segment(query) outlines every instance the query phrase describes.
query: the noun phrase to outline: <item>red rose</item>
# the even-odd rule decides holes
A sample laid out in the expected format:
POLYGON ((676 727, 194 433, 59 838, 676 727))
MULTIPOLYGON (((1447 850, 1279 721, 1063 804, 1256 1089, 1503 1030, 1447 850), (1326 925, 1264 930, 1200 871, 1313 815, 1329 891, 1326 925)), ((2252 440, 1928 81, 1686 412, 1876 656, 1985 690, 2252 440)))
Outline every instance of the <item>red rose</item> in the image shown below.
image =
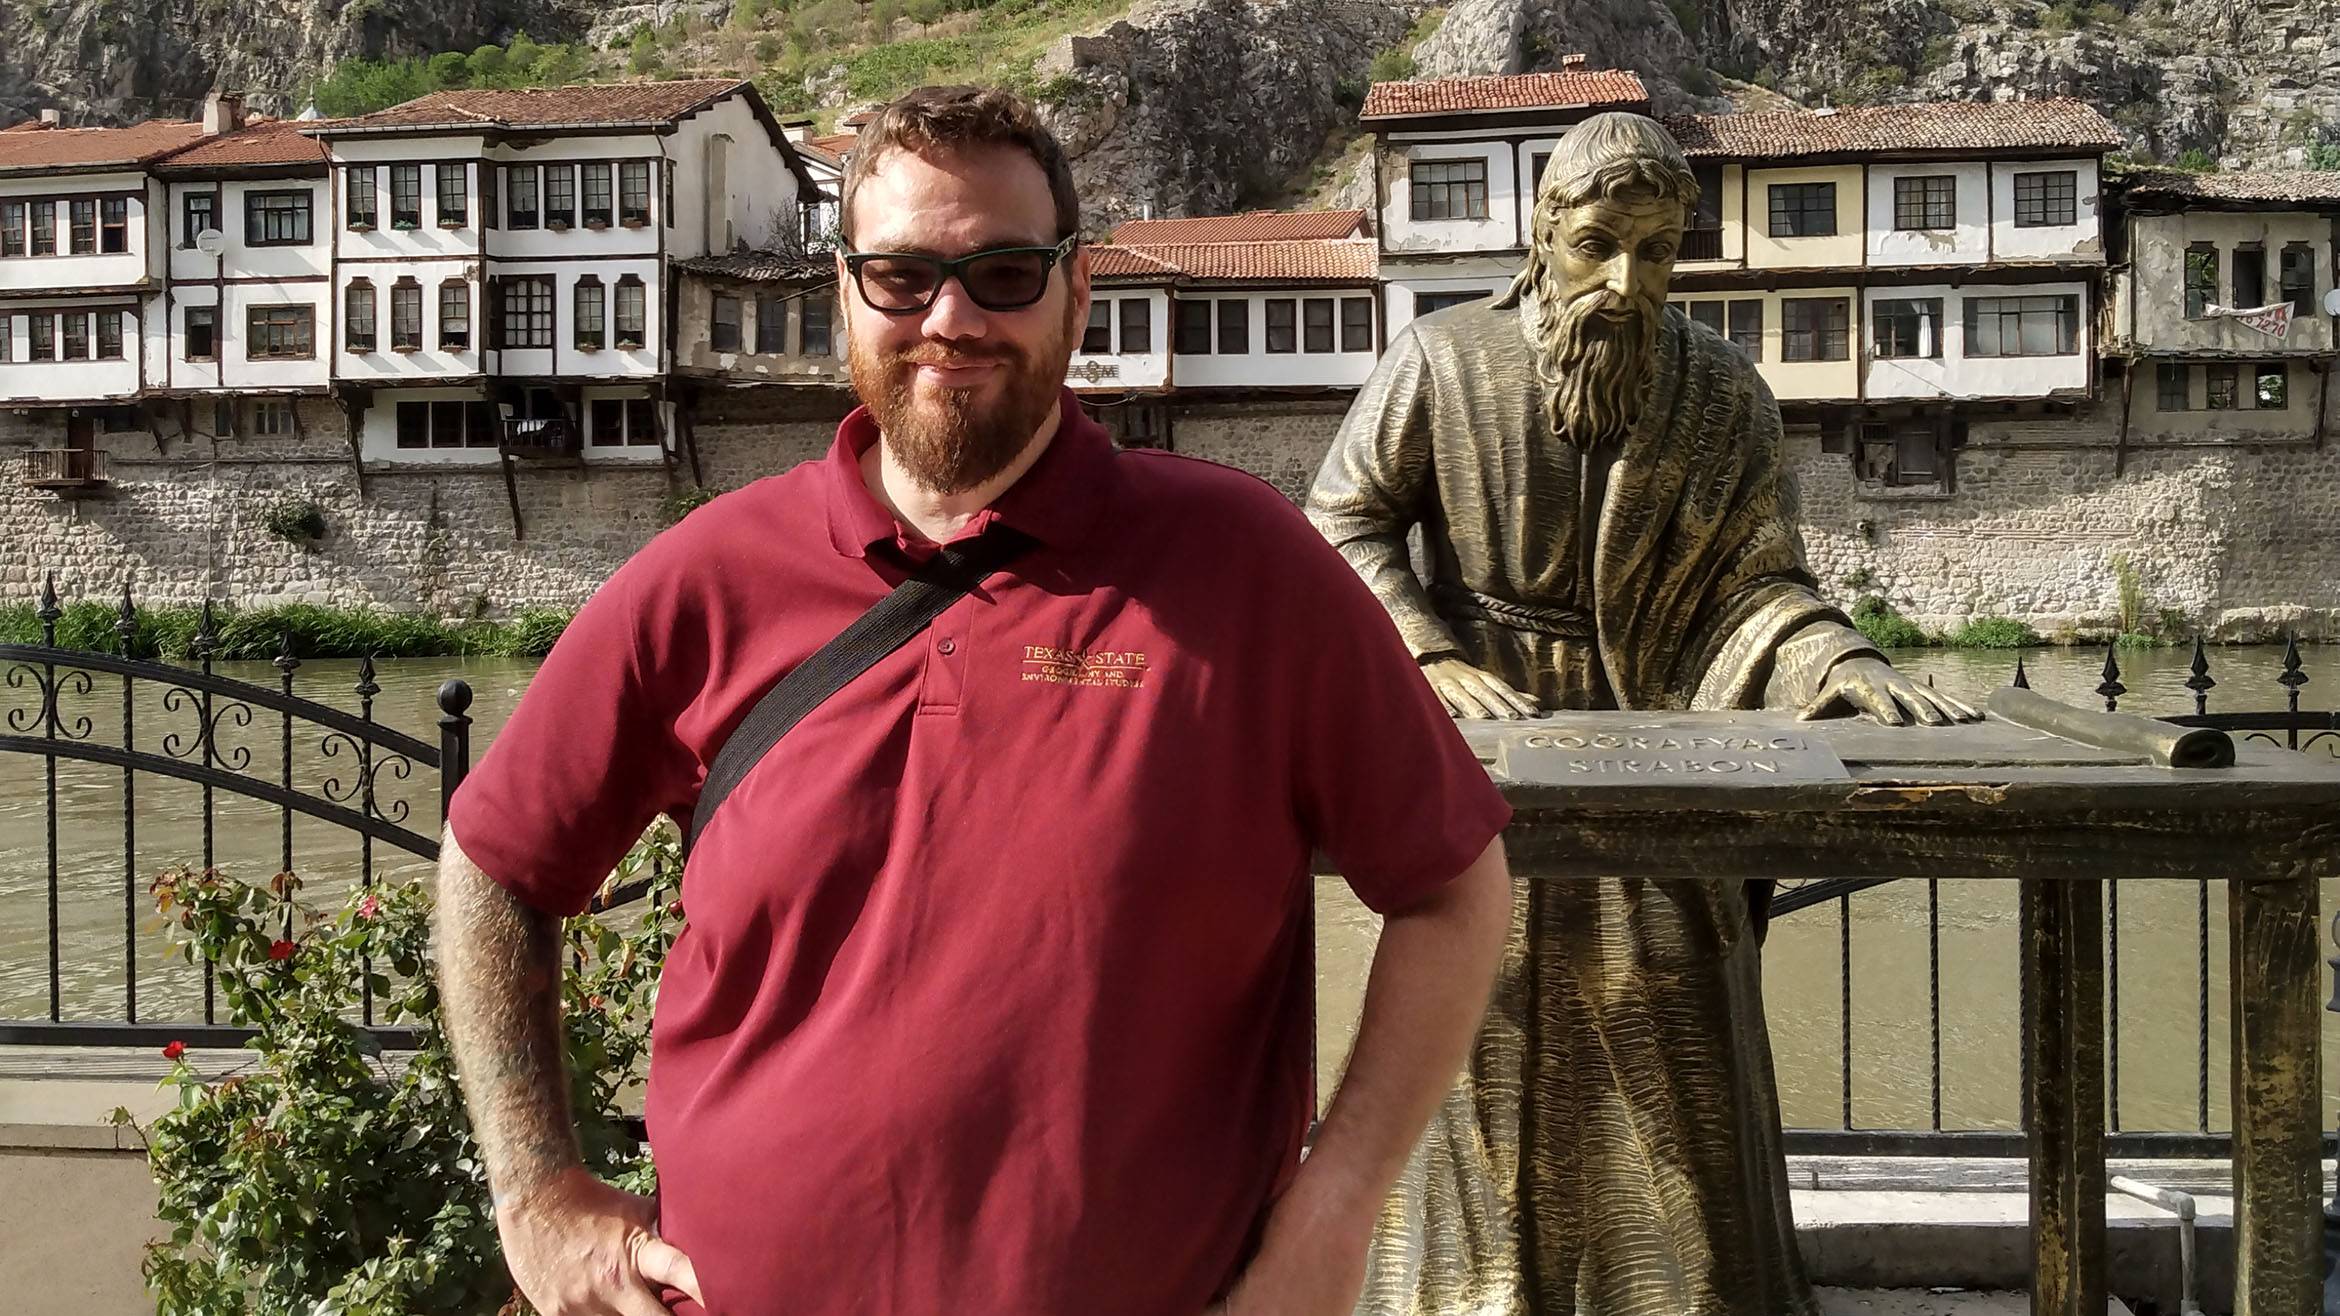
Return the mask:
POLYGON ((291 958, 297 949, 295 942, 279 939, 272 942, 269 949, 269 958, 273 961, 282 961, 291 958))
POLYGON ((357 915, 362 920, 373 920, 379 912, 379 903, 376 896, 368 894, 361 901, 357 909, 357 915))
POLYGON ((181 1058, 186 1048, 183 1041, 174 1039, 166 1044, 162 1051, 165 1058, 175 1061, 181 1058))

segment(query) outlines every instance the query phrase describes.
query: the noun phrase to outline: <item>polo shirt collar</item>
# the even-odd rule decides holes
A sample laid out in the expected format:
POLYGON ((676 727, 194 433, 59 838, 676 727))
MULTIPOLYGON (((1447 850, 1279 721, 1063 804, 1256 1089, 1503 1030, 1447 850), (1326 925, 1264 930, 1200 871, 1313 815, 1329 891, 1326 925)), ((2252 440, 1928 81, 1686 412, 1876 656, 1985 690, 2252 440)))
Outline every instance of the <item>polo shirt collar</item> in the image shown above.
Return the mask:
MULTIPOLYGON (((1070 389, 1061 390, 1059 425, 1046 450, 1031 468, 970 523, 965 534, 976 533, 996 520, 1027 534, 1047 547, 1073 547, 1097 524, 1110 491, 1114 449, 1109 435, 1083 409, 1070 389)), ((872 494, 862 477, 861 458, 879 438, 878 426, 866 406, 858 407, 842 421, 824 465, 832 546, 842 555, 864 558, 875 544, 910 542, 914 533, 872 494)))

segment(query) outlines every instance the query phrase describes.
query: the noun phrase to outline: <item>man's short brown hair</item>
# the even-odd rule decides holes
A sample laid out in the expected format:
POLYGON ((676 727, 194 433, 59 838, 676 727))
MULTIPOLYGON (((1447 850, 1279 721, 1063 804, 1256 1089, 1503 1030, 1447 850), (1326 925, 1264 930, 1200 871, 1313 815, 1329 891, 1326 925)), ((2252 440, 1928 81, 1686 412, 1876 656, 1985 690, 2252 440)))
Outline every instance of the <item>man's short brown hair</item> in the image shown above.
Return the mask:
POLYGON ((1028 100, 998 88, 959 85, 920 87, 885 105, 859 130, 841 186, 840 231, 851 241, 855 192, 885 154, 896 149, 915 153, 995 146, 1014 147, 1030 154, 1047 177, 1055 210, 1058 240, 1079 231, 1079 205, 1066 155, 1028 100))

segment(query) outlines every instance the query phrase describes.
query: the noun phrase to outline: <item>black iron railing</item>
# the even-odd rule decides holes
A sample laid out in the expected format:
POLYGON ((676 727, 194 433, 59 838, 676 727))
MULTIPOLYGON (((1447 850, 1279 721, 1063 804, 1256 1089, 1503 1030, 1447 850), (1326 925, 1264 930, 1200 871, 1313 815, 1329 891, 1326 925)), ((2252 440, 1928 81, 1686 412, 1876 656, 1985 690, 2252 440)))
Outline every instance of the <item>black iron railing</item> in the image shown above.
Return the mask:
MULTIPOLYGON (((199 788, 200 859, 207 869, 216 863, 220 796, 240 796, 275 807, 279 821, 277 859, 283 871, 295 871, 295 817, 314 819, 358 838, 360 884, 375 883, 377 845, 432 861, 438 856, 437 834, 410 827, 411 803, 392 787, 420 770, 438 772, 441 813, 468 766, 471 690, 462 680, 448 680, 438 692, 440 738, 435 746, 377 723, 373 704, 380 690, 370 658, 357 665, 357 714, 293 695, 294 674, 302 665, 287 636, 272 663, 280 676, 276 688, 222 677, 213 670, 219 639, 215 613, 206 605, 190 645, 192 668, 132 658, 140 621, 126 588, 117 613, 114 654, 60 646, 56 630, 63 615, 52 581, 44 585, 36 614, 43 630, 39 644, 0 646, 0 689, 16 694, 0 719, 0 754, 36 755, 42 762, 45 863, 47 1008, 45 1019, 0 1018, 0 1044, 99 1045, 241 1045, 250 1032, 217 1023, 214 972, 204 964, 201 1020, 150 1021, 140 1006, 141 964, 155 949, 139 928, 147 866, 185 861, 191 856, 141 854, 137 792, 143 779, 164 778, 193 783, 199 788), (59 764, 72 761, 118 768, 121 775, 121 1009, 110 1019, 65 1017, 61 904, 68 866, 61 850, 59 764), (245 733, 271 716, 278 723, 273 765, 245 733), (141 714, 159 707, 164 726, 141 725, 141 714), (118 720, 108 719, 118 697, 118 720)), ((378 1030, 386 1046, 410 1041, 404 1030, 378 1030)), ((364 993, 363 1023, 373 1023, 373 1000, 364 993)), ((73 876, 87 872, 76 854, 73 876)))
MULTIPOLYGON (((1856 1109, 1855 981, 1853 952, 1857 922, 1853 896, 1897 882, 1893 878, 1818 880, 1785 886, 1775 894, 1769 913, 1772 922, 1831 909, 1836 922, 1839 1028, 1836 1049, 1840 1123, 1834 1128, 1791 1128, 1786 1135, 1790 1151, 1875 1155, 1912 1154, 2022 1156, 2021 1132, 1944 1127, 1942 882, 1925 880, 1929 1123, 1918 1129, 1864 1127, 1856 1109)), ((2191 1017, 2154 1022, 2190 1031, 2193 1087, 2190 1128, 2137 1129, 2124 1126, 2122 1111, 2121 882, 2106 883, 2107 1085, 2108 1151, 2129 1156, 2222 1157, 2228 1153, 2228 1136, 2212 1128, 2211 969, 2212 888, 2224 880, 2201 879, 2192 884, 2191 1017)), ((2294 636, 2287 641, 2276 683, 2282 688, 2285 707, 2278 710, 2212 713, 2208 705, 2217 687, 2206 646, 2197 638, 2185 686, 2192 694, 2193 712, 2160 715, 2162 721, 2227 730, 2239 739, 2300 751, 2328 752, 2340 732, 2340 712, 2301 710, 2301 689, 2310 682, 2294 636)), ((2117 652, 2108 648, 2096 694, 2115 712, 2125 694, 2117 652)), ((2017 657, 2011 684, 2029 689, 2027 666, 2017 657)), ((2021 1053, 2020 1037, 2005 1039, 2011 1055, 2021 1053)), ((2332 1154, 2334 1139, 2328 1134, 2326 1154, 2332 1154)))

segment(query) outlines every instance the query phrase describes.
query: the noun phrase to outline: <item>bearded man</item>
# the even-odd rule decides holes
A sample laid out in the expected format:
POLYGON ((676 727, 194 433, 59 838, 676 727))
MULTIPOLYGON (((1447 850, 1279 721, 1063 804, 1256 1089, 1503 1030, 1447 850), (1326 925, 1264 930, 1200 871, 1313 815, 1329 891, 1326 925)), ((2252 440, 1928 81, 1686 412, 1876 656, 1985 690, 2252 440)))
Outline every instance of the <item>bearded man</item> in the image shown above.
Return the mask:
POLYGON ((826 458, 713 500, 628 561, 571 624, 452 806, 441 866, 440 960, 450 1034, 515 1283, 544 1316, 679 1313, 924 1316, 1348 1316, 1382 1199, 1459 1066, 1483 1010, 1511 899, 1499 836, 1509 812, 1366 589, 1287 501, 1255 478, 1165 453, 1120 453, 1062 384, 1090 296, 1069 165, 1029 104, 996 89, 912 92, 864 125, 842 185, 840 283, 856 409, 826 458), (688 924, 663 968, 645 1110, 661 1188, 654 1203, 605 1185, 579 1157, 561 1061, 559 930, 656 813, 705 818, 682 878, 688 924), (1301 1164, 1311 1107, 1311 852, 1321 848, 1387 921, 1350 1078, 1301 1164), (740 777, 722 750, 775 683, 829 661, 827 644, 933 563, 978 558, 1016 547, 910 638, 808 711, 740 777))
MULTIPOLYGON (((1647 117, 1603 113, 1573 128, 1555 150, 1539 187, 1527 266, 1504 297, 1429 314, 1394 344, 1351 410, 1307 500, 1310 517, 1381 599, 1447 710, 1460 717, 1518 718, 1556 709, 1795 708, 1813 717, 1845 705, 1889 723, 1965 721, 1973 711, 1900 675, 1815 591, 1783 499, 1779 410, 1746 355, 1664 305, 1669 278, 1696 181, 1673 141, 1647 117), (1429 580, 1416 576, 1406 539, 1421 530, 1429 580)), ((1364 1311, 1391 1316, 1779 1316, 1815 1310, 1793 1240, 1759 980, 1759 883, 1703 878, 1520 884, 1510 949, 1465 1082, 1452 1093, 1409 1164, 1380 1226, 1364 1311)))

